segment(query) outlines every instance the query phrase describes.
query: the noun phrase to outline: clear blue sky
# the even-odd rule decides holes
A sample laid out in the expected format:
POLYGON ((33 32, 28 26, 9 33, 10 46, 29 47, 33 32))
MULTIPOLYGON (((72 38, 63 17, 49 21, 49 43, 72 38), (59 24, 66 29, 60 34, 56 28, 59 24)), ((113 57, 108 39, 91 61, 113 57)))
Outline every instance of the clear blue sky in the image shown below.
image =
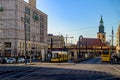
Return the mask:
POLYGON ((114 35, 116 35, 116 31, 120 22, 120 0, 37 0, 37 8, 39 9, 48 15, 48 33, 51 33, 55 35, 61 34, 65 36, 66 33, 69 36, 74 36, 73 42, 76 43, 77 40, 80 35, 83 35, 83 37, 96 38, 97 36, 98 28, 101 15, 103 16, 104 25, 107 39, 109 41, 111 39, 110 34, 111 36, 112 25, 114 29, 114 35))

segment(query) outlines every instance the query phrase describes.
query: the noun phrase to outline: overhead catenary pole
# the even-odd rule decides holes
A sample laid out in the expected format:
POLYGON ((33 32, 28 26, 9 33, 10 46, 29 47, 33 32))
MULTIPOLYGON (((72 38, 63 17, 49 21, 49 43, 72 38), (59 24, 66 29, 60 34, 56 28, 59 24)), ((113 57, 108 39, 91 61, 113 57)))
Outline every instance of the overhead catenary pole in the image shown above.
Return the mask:
POLYGON ((79 54, 78 52, 80 58, 80 44, 81 44, 80 40, 80 36, 79 35, 79 40, 78 44, 79 48, 79 54))
POLYGON ((112 28, 112 54, 113 52, 113 43, 114 35, 113 26, 112 28))
POLYGON ((83 40, 82 42, 83 39, 83 36, 81 34, 79 37, 79 41, 78 46, 79 50, 78 54, 79 52, 79 58, 83 57, 82 56, 82 51, 81 53, 82 49, 83 40))
MULTIPOLYGON (((27 53, 26 48, 27 50, 26 41, 26 25, 24 20, 24 25, 25 35, 25 66, 27 63, 27 53)), ((27 19, 24 18, 25 21, 27 19)))
POLYGON ((52 53, 53 43, 53 39, 51 37, 51 48, 50 46, 51 50, 51 54, 52 53))
POLYGON ((24 43, 25 53, 24 51, 25 55, 24 53, 25 57, 25 66, 27 63, 27 53, 26 48, 27 50, 26 41, 26 22, 25 24, 26 20, 25 16, 23 17, 21 17, 21 21, 24 22, 24 37, 25 35, 24 39, 24 43))
POLYGON ((67 46, 68 37, 69 38, 73 39, 75 37, 69 37, 66 33, 66 37, 63 38, 66 38, 66 42, 65 45, 67 46))

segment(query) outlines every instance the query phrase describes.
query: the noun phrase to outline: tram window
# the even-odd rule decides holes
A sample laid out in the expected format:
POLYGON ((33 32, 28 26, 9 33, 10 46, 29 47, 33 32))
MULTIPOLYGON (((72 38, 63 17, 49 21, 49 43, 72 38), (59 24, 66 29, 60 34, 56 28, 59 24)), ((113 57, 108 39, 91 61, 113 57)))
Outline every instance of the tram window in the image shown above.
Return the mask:
POLYGON ((61 55, 59 55, 59 58, 61 58, 61 55))
POLYGON ((53 55, 52 53, 52 58, 58 58, 58 53, 54 53, 53 55))
POLYGON ((110 54, 108 53, 102 53, 105 54, 110 54))

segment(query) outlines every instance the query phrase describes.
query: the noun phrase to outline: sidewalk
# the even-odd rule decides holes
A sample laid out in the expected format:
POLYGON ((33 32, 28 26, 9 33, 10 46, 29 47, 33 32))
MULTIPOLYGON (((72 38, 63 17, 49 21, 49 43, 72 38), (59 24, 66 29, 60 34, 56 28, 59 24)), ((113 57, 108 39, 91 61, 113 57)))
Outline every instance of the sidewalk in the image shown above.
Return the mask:
POLYGON ((69 65, 67 66, 72 65, 74 65, 82 61, 87 60, 89 59, 87 58, 83 58, 85 59, 72 60, 70 60, 66 62, 57 63, 47 62, 33 62, 25 64, 26 63, 22 63, 10 64, 0 64, 0 66, 30 66, 35 65, 33 66, 38 65, 69 65))
POLYGON ((29 65, 75 65, 75 63, 71 63, 67 62, 57 63, 45 62, 33 62, 31 63, 26 64, 29 65))
POLYGON ((24 63, 11 64, 0 64, 0 66, 30 66, 35 65, 33 66, 38 65, 75 65, 75 63, 65 63, 67 62, 60 63, 56 63, 44 62, 33 62, 29 63, 26 64, 24 63))

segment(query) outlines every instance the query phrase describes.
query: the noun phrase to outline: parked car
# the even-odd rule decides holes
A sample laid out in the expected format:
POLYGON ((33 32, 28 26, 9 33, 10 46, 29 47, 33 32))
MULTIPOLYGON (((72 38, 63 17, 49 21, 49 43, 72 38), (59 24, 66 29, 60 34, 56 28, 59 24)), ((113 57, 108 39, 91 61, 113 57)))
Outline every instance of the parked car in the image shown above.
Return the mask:
POLYGON ((7 63, 7 59, 9 58, 5 57, 2 57, 2 61, 3 65, 5 63, 7 63))
POLYGON ((6 62, 9 63, 16 63, 16 59, 14 58, 8 58, 6 62))
POLYGON ((17 62, 20 63, 24 63, 25 61, 25 59, 23 58, 18 58, 17 62))

